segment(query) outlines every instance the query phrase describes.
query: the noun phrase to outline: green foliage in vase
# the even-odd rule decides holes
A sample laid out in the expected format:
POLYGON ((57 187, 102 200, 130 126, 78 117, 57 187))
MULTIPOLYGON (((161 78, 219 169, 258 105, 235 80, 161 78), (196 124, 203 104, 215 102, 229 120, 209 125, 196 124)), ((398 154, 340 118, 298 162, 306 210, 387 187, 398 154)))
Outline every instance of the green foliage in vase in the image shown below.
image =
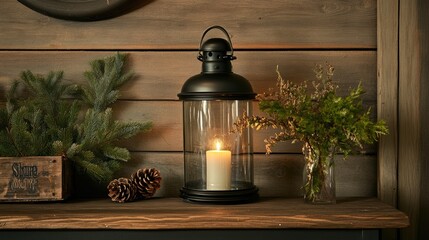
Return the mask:
POLYGON ((86 85, 68 84, 63 83, 63 72, 50 72, 46 76, 35 75, 30 71, 22 72, 19 80, 14 81, 7 96, 6 108, 0 108, 0 156, 28 156, 63 155, 73 161, 77 170, 86 174, 91 178, 98 181, 106 181, 112 178, 112 174, 121 167, 121 163, 130 159, 130 154, 128 150, 117 145, 119 141, 133 136, 140 132, 149 130, 152 122, 121 122, 113 119, 111 105, 119 98, 119 87, 133 78, 132 72, 125 71, 126 55, 122 54, 117 55, 91 62, 91 70, 83 74, 88 81, 86 85))
POLYGON ((268 116, 244 116, 235 123, 237 130, 249 127, 258 129, 271 127, 279 131, 265 140, 267 153, 271 153, 271 147, 276 143, 289 140, 308 143, 312 146, 317 146, 321 149, 329 150, 333 147, 346 156, 357 147, 362 148, 365 143, 370 144, 375 142, 379 136, 388 133, 385 121, 372 122, 369 109, 363 108, 361 97, 365 92, 360 84, 355 88, 350 90, 349 94, 343 98, 335 93, 338 87, 333 82, 334 67, 327 65, 326 71, 322 65, 317 65, 315 69, 316 80, 311 83, 311 90, 307 81, 297 84, 284 80, 278 71, 277 88, 271 89, 266 93, 257 95, 259 107, 268 116))
MULTIPOLYGON (((265 116, 244 116, 236 121, 235 126, 237 131, 250 127, 256 130, 270 128, 277 129, 276 133, 264 140, 267 154, 271 153, 272 146, 279 142, 292 140, 293 143, 298 141, 304 143, 303 153, 317 155, 317 159, 312 163, 321 167, 313 173, 321 176, 328 164, 323 162, 334 153, 343 153, 345 159, 355 148, 363 148, 364 144, 374 143, 380 135, 387 134, 388 130, 385 122, 381 120, 376 122, 372 121, 370 109, 364 109, 361 98, 365 91, 360 84, 355 88, 351 89, 346 97, 338 96, 336 92, 339 86, 333 83, 334 68, 326 63, 326 67, 318 64, 314 70, 316 79, 310 83, 306 81, 297 84, 290 81, 285 81, 278 70, 277 87, 271 89, 266 93, 257 95, 260 110, 266 114, 265 116)), ((315 178, 312 187, 313 195, 318 192, 324 177, 315 178)))

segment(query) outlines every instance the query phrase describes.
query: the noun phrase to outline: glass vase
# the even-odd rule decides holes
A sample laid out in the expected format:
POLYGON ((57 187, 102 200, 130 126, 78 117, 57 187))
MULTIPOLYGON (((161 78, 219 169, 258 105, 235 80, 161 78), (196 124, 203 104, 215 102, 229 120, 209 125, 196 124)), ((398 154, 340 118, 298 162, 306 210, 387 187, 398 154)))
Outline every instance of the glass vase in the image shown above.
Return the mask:
POLYGON ((303 173, 304 181, 304 199, 306 203, 319 204, 336 204, 336 190, 335 183, 334 164, 335 148, 330 148, 326 150, 322 149, 319 147, 305 143, 303 149, 305 159, 304 174, 303 173))

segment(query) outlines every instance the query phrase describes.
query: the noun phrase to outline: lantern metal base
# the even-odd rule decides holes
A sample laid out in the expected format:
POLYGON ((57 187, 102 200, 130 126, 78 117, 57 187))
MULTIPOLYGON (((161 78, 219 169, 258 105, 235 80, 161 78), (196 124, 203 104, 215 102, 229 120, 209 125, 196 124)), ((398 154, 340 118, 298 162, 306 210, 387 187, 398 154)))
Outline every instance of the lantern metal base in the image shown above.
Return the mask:
POLYGON ((199 190, 191 189, 183 187, 180 191, 181 192, 180 196, 187 202, 203 203, 218 204, 231 204, 246 203, 255 201, 259 198, 258 191, 258 187, 254 186, 248 189, 234 190, 199 190))

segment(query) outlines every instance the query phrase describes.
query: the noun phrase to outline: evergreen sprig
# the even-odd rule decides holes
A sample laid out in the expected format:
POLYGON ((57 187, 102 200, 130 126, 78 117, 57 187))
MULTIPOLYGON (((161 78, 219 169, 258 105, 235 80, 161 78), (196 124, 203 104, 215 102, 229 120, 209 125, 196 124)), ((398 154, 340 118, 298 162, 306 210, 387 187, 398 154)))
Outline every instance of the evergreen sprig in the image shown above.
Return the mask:
POLYGON ((1 138, 0 156, 22 156, 45 155, 55 155, 50 144, 56 140, 65 140, 67 133, 71 133, 77 118, 78 110, 77 100, 71 101, 63 98, 77 91, 77 85, 62 84, 63 72, 50 72, 46 78, 40 75, 35 75, 28 70, 22 72, 20 80, 14 81, 6 97, 7 101, 5 109, 0 110, 2 115, 0 132, 1 138))
POLYGON ((13 83, 7 97, 6 107, 0 109, 0 156, 24 156, 63 155, 72 160, 78 171, 84 172, 93 179, 99 181, 106 181, 111 179, 114 172, 120 167, 121 163, 130 159, 130 154, 128 150, 117 145, 121 140, 132 137, 140 132, 147 131, 152 127, 151 122, 122 122, 113 119, 111 105, 119 98, 119 88, 133 78, 133 73, 126 70, 126 54, 118 54, 104 59, 99 59, 91 62, 91 70, 84 73, 87 83, 86 85, 67 84, 63 83, 63 72, 50 72, 46 76, 35 75, 30 71, 23 71, 19 79, 13 83), (82 116, 82 111, 86 111, 82 116))
POLYGON ((87 80, 88 85, 82 86, 83 93, 83 98, 87 104, 91 106, 95 110, 100 112, 104 110, 118 99, 119 95, 119 89, 122 85, 130 80, 133 76, 133 72, 127 72, 124 65, 125 63, 126 55, 122 54, 118 54, 113 57, 103 59, 95 60, 90 63, 91 67, 91 71, 86 71, 84 74, 87 80))

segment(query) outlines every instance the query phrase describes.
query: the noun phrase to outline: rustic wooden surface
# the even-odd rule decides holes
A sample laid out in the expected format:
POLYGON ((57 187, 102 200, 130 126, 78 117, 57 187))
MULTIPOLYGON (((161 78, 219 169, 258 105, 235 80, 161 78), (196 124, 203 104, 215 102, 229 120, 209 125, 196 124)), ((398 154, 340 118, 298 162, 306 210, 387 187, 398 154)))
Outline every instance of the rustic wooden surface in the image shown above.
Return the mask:
MULTIPOLYGON (((389 130, 389 134, 381 137, 378 150, 378 195, 379 199, 393 206, 397 206, 398 180, 397 182, 398 160, 398 86, 398 51, 393 49, 398 49, 399 2, 396 0, 378 0, 377 5, 377 84, 377 118, 386 120, 389 130)), ((382 239, 389 240, 397 239, 397 230, 383 230, 381 235, 382 239)))
MULTIPOLYGON (((211 1, 178 0, 173 2, 165 0, 146 1, 136 10, 122 16, 104 21, 82 23, 59 20, 42 15, 27 8, 15 0, 4 0, 0 9, 0 105, 4 104, 4 91, 8 88, 10 80, 17 78, 20 71, 27 69, 43 74, 51 70, 64 70, 66 79, 72 82, 83 82, 82 72, 88 69, 88 62, 93 59, 111 55, 118 51, 130 53, 131 66, 138 76, 135 81, 125 87, 120 100, 114 107, 118 118, 126 120, 154 120, 153 131, 123 143, 133 151, 133 158, 117 176, 126 176, 140 167, 159 167, 164 177, 163 188, 157 193, 158 197, 177 196, 183 177, 182 135, 181 108, 176 95, 187 78, 200 71, 200 64, 195 58, 201 34, 208 26, 216 24, 223 26, 230 32, 238 60, 233 62, 234 71, 248 78, 259 94, 275 83, 275 66, 278 65, 286 78, 298 81, 313 78, 311 67, 316 63, 328 61, 336 67, 336 76, 340 81, 342 94, 361 80, 367 92, 363 102, 389 123, 390 135, 382 138, 378 152, 375 146, 370 146, 365 155, 354 156, 346 161, 337 161, 337 177, 338 196, 377 196, 377 173, 378 177, 378 196, 395 207, 397 191, 404 190, 401 196, 402 208, 411 214, 413 225, 417 226, 418 204, 427 212, 427 198, 420 196, 420 202, 416 201, 418 188, 414 183, 420 181, 420 175, 413 174, 419 169, 413 162, 417 153, 409 147, 414 143, 417 126, 412 122, 407 122, 410 116, 415 119, 418 110, 414 101, 419 92, 418 82, 409 79, 411 73, 418 74, 413 68, 419 60, 410 51, 409 42, 414 47, 418 46, 411 38, 416 28, 416 3, 421 4, 422 0, 413 0, 411 6, 401 1, 401 20, 399 25, 399 2, 387 0, 353 0, 349 1, 329 0, 278 0, 267 2, 254 0, 246 1, 219 1, 208 9, 205 5, 211 1), (404 45, 398 46, 398 26, 402 26, 404 45), (400 189, 396 188, 396 170, 398 166, 402 184, 400 189), (398 77, 401 68, 402 85, 396 85, 398 77), (397 166, 399 155, 404 160, 397 166), (397 59, 405 59, 400 67, 397 59), (397 52, 398 47, 402 49, 402 57, 397 52)), ((276 153, 269 158, 262 154, 255 154, 255 180, 262 196, 295 197, 301 195, 300 187, 302 183, 300 146, 284 143, 275 148, 276 153)), ((262 140, 270 131, 255 133, 255 151, 263 154, 264 148, 262 140)), ((143 212, 145 203, 155 208, 158 200, 134 204, 141 207, 138 212, 143 212)), ((414 227, 411 231, 407 229, 402 234, 406 239, 418 230, 414 227)), ((8 211, 23 207, 27 209, 28 205, 13 205, 8 211)), ((429 15, 421 14, 429 8, 419 8, 420 17, 429 15)), ((114 205, 114 213, 124 206, 114 205)), ((40 208, 52 205, 36 204, 40 208)), ((373 224, 380 224, 386 220, 382 219, 373 224)), ((418 121, 425 122, 421 115, 418 121)), ((422 179, 429 174, 423 172, 422 179)), ((11 205, 0 205, 1 209, 11 205)))
POLYGON ((399 22, 399 99, 400 99, 398 107, 399 115, 399 136, 398 163, 398 184, 399 188, 398 197, 398 207, 409 215, 411 224, 409 228, 403 229, 400 232, 401 239, 428 239, 427 216, 429 206, 427 184, 429 173, 427 166, 428 159, 427 156, 428 152, 427 145, 428 137, 427 132, 428 102, 428 65, 429 43, 428 45, 429 28, 427 24, 429 20, 429 13, 427 1, 411 0, 406 2, 400 1, 399 6, 400 15, 399 22))
MULTIPOLYGON (((196 59, 198 45, 203 31, 213 24, 224 26, 231 35, 237 61, 233 61, 234 71, 250 80, 256 92, 260 93, 275 85, 276 77, 275 69, 277 64, 285 78, 295 81, 313 80, 312 66, 317 63, 329 62, 337 68, 335 78, 339 81, 341 94, 347 93, 349 88, 361 82, 367 93, 364 98, 364 104, 371 107, 375 114, 377 106, 377 45, 376 30, 377 0, 353 0, 349 1, 329 0, 281 0, 266 2, 253 0, 247 1, 217 1, 217 5, 211 5, 210 10, 205 6, 212 1, 179 0, 173 2, 164 0, 147 1, 138 9, 122 16, 104 21, 90 22, 72 22, 47 17, 31 10, 14 0, 4 0, 0 9, 0 99, 4 100, 4 93, 12 79, 18 78, 21 70, 29 69, 42 75, 51 70, 64 70, 66 80, 72 82, 83 82, 82 73, 89 68, 88 61, 111 55, 118 51, 130 53, 131 67, 137 75, 135 81, 123 87, 121 99, 114 106, 115 115, 122 120, 153 120, 154 129, 122 144, 133 151, 133 158, 118 175, 127 174, 139 167, 161 167, 166 180, 159 196, 167 197, 176 196, 182 184, 183 172, 182 110, 177 95, 186 79, 201 71, 201 64, 196 59)), ((263 139, 273 131, 256 132, 254 138, 255 160, 255 182, 261 189, 261 196, 301 196, 300 144, 283 143, 277 146, 271 160, 265 159, 263 139)), ((338 164, 338 195, 376 197, 376 182, 377 150, 375 145, 367 148, 365 154, 355 156, 338 164)), ((215 31, 206 37, 222 37, 222 33, 215 31)))
POLYGON ((396 207, 397 201, 397 165, 398 158, 397 154, 398 148, 398 133, 397 129, 398 125, 398 113, 397 109, 398 99, 398 52, 391 49, 398 49, 398 25, 399 17, 398 6, 398 1, 384 0, 378 1, 378 38, 377 61, 378 68, 377 73, 378 80, 377 93, 377 107, 379 119, 385 119, 389 129, 389 134, 381 137, 379 144, 379 153, 378 170, 381 177, 378 182, 379 196, 381 200, 390 204, 396 207), (396 4, 391 3, 396 1, 396 4))
POLYGON ((3 0, 0 12, 0 23, 1 29, 0 45, 2 49, 162 49, 196 49, 195 41, 200 39, 203 29, 215 24, 225 26, 231 33, 235 48, 269 48, 273 49, 288 48, 376 48, 376 0, 359 1, 361 0, 346 1, 330 0, 325 1, 303 0, 280 0, 267 2, 255 0, 245 1, 218 0, 214 5, 211 0, 196 1, 190 0, 181 0, 172 2, 168 0, 145 1, 147 4, 132 12, 116 18, 97 22, 73 22, 54 19, 40 14, 31 10, 14 0, 3 0))
MULTIPOLYGON (((117 117, 124 120, 154 120, 154 130, 129 141, 124 145, 133 151, 179 151, 183 150, 182 133, 182 115, 181 104, 178 100, 177 95, 186 79, 195 74, 200 72, 200 64, 195 57, 197 52, 129 52, 131 66, 136 74, 136 78, 122 89, 120 99, 113 109, 117 117), (172 71, 164 71, 160 69, 169 69, 172 71)), ((375 119, 376 105, 376 54, 372 51, 290 51, 286 52, 264 51, 255 52, 249 51, 241 51, 237 53, 238 60, 234 64, 235 71, 244 75, 251 81, 255 92, 261 93, 276 85, 275 65, 278 65, 285 78, 295 81, 314 80, 312 69, 317 62, 323 64, 327 61, 336 67, 335 79, 341 86, 339 93, 344 95, 348 92, 350 87, 355 87, 361 82, 367 92, 364 96, 364 105, 372 108, 375 119), (259 59, 255 61, 255 53, 259 59)), ((5 67, 0 72, 0 84, 7 88, 13 79, 17 78, 23 69, 29 69, 39 74, 45 74, 52 70, 65 70, 65 81, 84 83, 83 72, 89 69, 89 63, 92 59, 101 58, 114 53, 108 52, 90 52, 86 53, 57 51, 52 52, 42 51, 30 52, 12 51, 0 52, 0 66, 5 67)), ((263 139, 274 131, 255 132, 255 152, 264 152, 263 139)), ((294 145, 287 143, 273 149, 277 152, 296 153, 301 152, 301 148, 298 144, 294 145)), ((256 102, 254 106, 255 113, 259 113, 256 102)), ((366 150, 372 153, 376 151, 373 147, 366 150)))
MULTIPOLYGON (((425 126, 429 118, 429 75, 429 68, 427 67, 429 64, 429 26, 426 24, 429 20, 429 1, 423 1, 418 1, 419 7, 419 29, 420 33, 419 36, 420 44, 421 72, 421 89, 420 87, 421 95, 420 120, 425 126)), ((429 239, 429 232, 426 224, 429 222, 429 163, 426 156, 429 156, 429 127, 423 127, 421 134, 421 167, 420 204, 419 209, 420 217, 418 223, 418 232, 420 239, 429 239)))
MULTIPOLYGON (((183 138, 182 103, 178 101, 118 101, 113 108, 115 117, 121 120, 127 121, 128 120, 145 121, 149 120, 153 121, 153 128, 150 132, 141 134, 129 140, 125 140, 122 144, 132 151, 183 151, 183 138)), ((260 153, 265 153, 265 146, 263 140, 275 132, 273 129, 266 129, 258 131, 254 131, 254 151, 260 153)), ((278 143, 272 150, 277 153, 301 153, 301 145, 298 143, 294 144, 288 143, 278 143)), ((365 151, 372 154, 376 152, 375 146, 366 146, 365 151)), ((256 101, 253 107, 255 113, 260 114, 256 101)))
MULTIPOLYGON (((306 80, 310 81, 315 80, 313 71, 315 64, 324 64, 328 62, 336 68, 334 79, 340 86, 339 93, 343 95, 348 93, 350 87, 356 87, 360 82, 366 91, 363 101, 375 104, 376 100, 377 72, 376 65, 376 52, 371 51, 242 51, 234 52, 238 59, 232 62, 234 72, 244 76, 250 81, 255 92, 260 93, 267 91, 269 87, 275 87, 277 77, 276 72, 277 64, 284 78, 297 82, 306 80)), ((201 72, 201 63, 196 58, 198 51, 176 51, 148 52, 126 51, 129 55, 130 67, 137 77, 121 89, 121 100, 178 100, 177 94, 181 91, 182 84, 189 78, 201 72)), ((90 69, 89 62, 94 59, 103 58, 114 54, 114 52, 86 52, 44 51, 27 52, 17 51, 0 51, 0 85, 8 88, 12 80, 17 79, 22 71, 27 69, 39 74, 46 74, 50 71, 64 70, 64 82, 85 84, 83 73, 90 69)))
MULTIPOLYGON (((302 174, 304 161, 302 154, 274 154, 267 156, 264 154, 255 154, 254 159, 254 179, 261 196, 280 197, 293 197, 302 196, 302 174)), ((351 196, 355 197, 370 196, 376 196, 376 192, 377 172, 375 163, 377 158, 372 155, 363 155, 361 156, 351 156, 348 160, 343 160, 341 156, 337 156, 335 169, 337 190, 337 196, 342 197, 351 196)), ((133 153, 133 157, 120 172, 117 173, 117 177, 128 177, 139 168, 155 167, 159 170, 163 178, 161 184, 161 189, 157 191, 156 196, 171 196, 175 197, 179 195, 179 190, 183 185, 183 153, 146 152, 144 153, 133 153)), ((83 187, 78 190, 82 191, 81 196, 86 196, 83 192, 90 193, 91 190, 83 187)), ((103 185, 103 196, 106 196, 106 191, 103 185)))
POLYGON ((70 182, 69 165, 65 166, 67 162, 60 156, 36 156, 34 157, 0 157, 0 201, 20 202, 29 201, 58 201, 63 200, 70 195, 70 190, 69 186, 70 182))
POLYGON ((65 203, 53 204, 20 204, 18 209, 17 205, 5 204, 0 204, 0 229, 127 229, 140 230, 195 229, 298 229, 361 229, 402 228, 409 225, 407 216, 390 206, 372 198, 362 199, 350 199, 339 200, 337 205, 311 205, 303 203, 303 199, 263 198, 254 203, 238 205, 207 205, 186 203, 177 198, 156 198, 147 200, 123 204, 114 203, 107 199, 101 200, 82 200, 65 203))

